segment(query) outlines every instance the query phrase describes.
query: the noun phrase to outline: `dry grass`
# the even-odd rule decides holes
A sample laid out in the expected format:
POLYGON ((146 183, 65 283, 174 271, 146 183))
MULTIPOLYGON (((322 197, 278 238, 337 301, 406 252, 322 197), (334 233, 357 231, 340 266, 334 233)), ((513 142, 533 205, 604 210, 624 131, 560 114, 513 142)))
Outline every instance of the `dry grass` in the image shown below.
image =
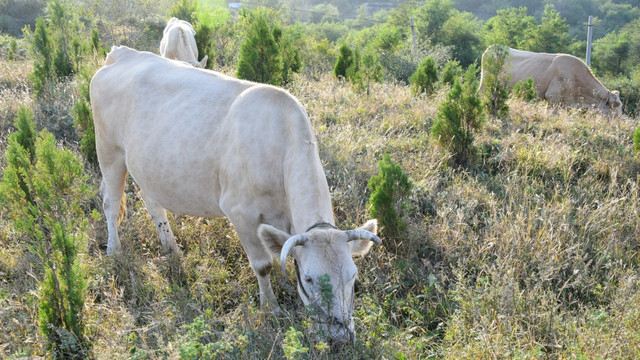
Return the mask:
MULTIPOLYGON (((640 188, 640 162, 630 147, 637 120, 628 117, 610 119, 591 112, 548 108, 542 104, 511 101, 511 118, 504 120, 489 119, 475 141, 484 152, 475 169, 450 169, 446 155, 430 139, 430 129, 446 90, 427 98, 414 99, 406 86, 375 83, 369 96, 325 76, 319 81, 298 80, 289 89, 307 109, 317 136, 339 226, 354 227, 369 218, 366 205, 369 194, 366 181, 378 171, 376 164, 386 152, 403 167, 416 186, 400 213, 409 224, 404 238, 387 239, 366 258, 356 261, 361 273, 357 288, 355 322, 359 340, 354 347, 334 353, 316 346, 293 283, 274 269, 274 289, 288 316, 274 316, 260 309, 256 281, 231 225, 226 220, 173 216, 169 218, 185 255, 180 259, 164 257, 152 223, 141 202, 135 184, 127 187, 129 214, 120 229, 125 254, 113 259, 105 257, 106 229, 102 217, 92 218, 89 251, 84 260, 90 286, 84 316, 96 359, 177 359, 184 348, 199 342, 214 347, 219 358, 284 358, 282 343, 290 326, 302 332, 309 359, 432 358, 468 359, 521 358, 603 358, 632 359, 640 356, 640 188), (200 316, 207 330, 196 334, 191 324, 200 316)), ((0 355, 44 355, 43 339, 37 332, 37 281, 42 275, 4 219, 0 223, 0 355)), ((3 142, 17 102, 31 104, 26 78, 28 65, 2 63, 4 73, 11 73, 0 108, 3 142)), ((69 110, 66 100, 49 104, 58 114, 69 110)), ((94 171, 90 174, 97 187, 100 175, 94 171)), ((99 209, 101 201, 97 197, 92 206, 99 209)))

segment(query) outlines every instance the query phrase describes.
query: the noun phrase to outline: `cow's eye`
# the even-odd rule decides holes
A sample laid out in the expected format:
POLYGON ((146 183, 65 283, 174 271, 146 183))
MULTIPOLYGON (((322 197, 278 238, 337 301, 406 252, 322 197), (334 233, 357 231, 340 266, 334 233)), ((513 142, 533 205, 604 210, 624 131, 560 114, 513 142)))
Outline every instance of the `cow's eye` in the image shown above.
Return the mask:
POLYGON ((309 284, 313 284, 313 280, 312 277, 308 276, 305 276, 305 281, 309 284))

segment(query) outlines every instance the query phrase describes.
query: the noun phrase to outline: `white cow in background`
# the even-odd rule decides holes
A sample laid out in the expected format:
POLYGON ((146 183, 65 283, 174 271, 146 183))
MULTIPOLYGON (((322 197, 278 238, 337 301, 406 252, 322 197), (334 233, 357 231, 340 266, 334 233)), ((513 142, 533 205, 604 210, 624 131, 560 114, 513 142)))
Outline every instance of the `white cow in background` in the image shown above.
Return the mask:
POLYGON ((375 234, 377 223, 373 219, 359 229, 343 231, 335 226, 329 190, 309 118, 299 102, 286 91, 272 86, 235 79, 213 71, 198 69, 183 63, 125 47, 114 47, 107 56, 105 64, 94 76, 89 87, 94 118, 97 155, 103 178, 101 187, 108 230, 108 253, 112 254, 121 250, 117 229, 127 173, 139 184, 145 204, 153 220, 164 248, 170 251, 179 251, 168 222, 165 208, 173 213, 209 217, 229 217, 259 281, 260 303, 278 311, 279 307, 270 282, 273 257, 279 258, 283 267, 288 256, 294 257, 298 291, 305 305, 316 309, 316 322, 335 344, 351 343, 355 338, 353 314, 354 284, 358 272, 351 256, 367 254, 373 244, 382 242, 375 234), (333 291, 333 299, 327 307, 322 305, 321 286, 326 274, 333 291))
POLYGON ((171 59, 184 61, 196 67, 205 68, 208 56, 206 54, 200 62, 198 62, 198 51, 195 39, 196 32, 190 23, 173 17, 168 21, 163 33, 163 37, 160 44, 160 53, 162 57, 171 59))

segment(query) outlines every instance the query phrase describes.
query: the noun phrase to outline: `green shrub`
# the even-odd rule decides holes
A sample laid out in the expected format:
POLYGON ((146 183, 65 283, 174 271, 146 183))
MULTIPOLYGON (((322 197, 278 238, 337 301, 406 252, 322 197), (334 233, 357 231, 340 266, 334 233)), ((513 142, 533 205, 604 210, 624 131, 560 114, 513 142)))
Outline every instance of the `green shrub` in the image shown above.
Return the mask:
POLYGON ((452 153, 454 162, 463 166, 472 165, 475 161, 476 150, 473 145, 474 137, 474 131, 480 131, 484 118, 481 101, 476 93, 477 85, 476 75, 477 69, 473 64, 466 71, 464 77, 464 83, 461 84, 460 80, 456 79, 444 102, 440 104, 438 108, 437 119, 431 129, 433 135, 439 143, 452 153))
POLYGON ((430 57, 426 57, 420 64, 417 70, 413 74, 410 79, 411 89, 415 97, 421 94, 431 95, 435 89, 435 86, 438 80, 437 68, 435 60, 430 57))
POLYGON ((347 78, 347 70, 353 66, 355 62, 354 54, 350 47, 345 43, 340 46, 339 51, 338 58, 334 67, 334 75, 337 77, 347 78))
POLYGON ((377 219, 382 227, 381 231, 388 237, 398 237, 406 227, 406 222, 399 218, 396 208, 401 204, 403 198, 409 195, 413 185, 400 166, 393 162, 389 155, 384 155, 382 160, 378 162, 379 173, 371 177, 368 182, 368 186, 371 192, 369 200, 370 208, 370 216, 377 219))
POLYGON ((514 86, 512 90, 512 94, 514 97, 522 99, 526 101, 535 101, 538 97, 537 91, 534 82, 532 78, 528 77, 525 81, 518 81, 514 86))
POLYGON ((509 115, 509 108, 506 102, 509 96, 509 91, 508 84, 511 76, 503 70, 508 63, 509 59, 509 50, 506 46, 492 45, 482 57, 482 87, 483 91, 484 105, 488 113, 492 116, 503 118, 509 115))
POLYGON ((169 16, 178 18, 178 19, 186 21, 193 24, 195 19, 195 15, 199 7, 199 0, 179 0, 173 4, 169 10, 169 16))
POLYGON ((98 163, 95 141, 95 133, 93 119, 90 104, 90 96, 89 87, 91 76, 87 71, 83 71, 78 76, 78 99, 73 108, 74 124, 80 138, 80 150, 88 162, 97 165, 98 163))
POLYGON ((453 85, 454 80, 461 77, 463 73, 463 70, 460 64, 457 60, 449 60, 445 65, 441 73, 441 83, 446 84, 453 85))
POLYGON ((634 131, 633 136, 633 148, 636 153, 640 154, 640 126, 634 131))
MULTIPOLYGON (((264 83, 275 85, 281 85, 283 80, 287 80, 283 75, 284 69, 283 64, 282 51, 278 42, 282 37, 282 30, 279 25, 270 25, 266 11, 260 10, 249 14, 248 28, 245 34, 245 39, 241 46, 237 74, 238 78, 264 83)), ((287 72, 291 67, 291 63, 287 62, 287 72)))
POLYGON ((71 151, 58 148, 53 135, 43 130, 36 139, 32 113, 27 108, 21 108, 15 122, 17 131, 9 136, 5 156, 7 163, 0 185, 0 203, 7 212, 15 230, 26 239, 29 251, 39 257, 44 267, 44 278, 40 285, 39 302, 40 329, 47 339, 52 358, 86 359, 89 344, 84 337, 84 327, 82 319, 86 282, 80 269, 80 260, 77 255, 86 245, 85 229, 87 225, 81 205, 93 195, 87 183, 81 163, 71 151))
POLYGON ((303 356, 309 352, 309 348, 302 345, 301 338, 304 337, 303 333, 291 326, 285 333, 285 338, 283 341, 282 346, 285 358, 289 360, 294 359, 299 359, 303 356))

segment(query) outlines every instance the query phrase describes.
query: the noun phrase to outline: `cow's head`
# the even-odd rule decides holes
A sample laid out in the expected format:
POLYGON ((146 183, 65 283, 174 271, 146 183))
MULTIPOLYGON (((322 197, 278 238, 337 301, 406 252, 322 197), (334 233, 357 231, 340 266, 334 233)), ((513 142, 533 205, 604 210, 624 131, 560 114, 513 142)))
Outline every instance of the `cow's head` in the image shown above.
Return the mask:
POLYGON ((327 223, 316 224, 304 233, 292 236, 271 226, 263 224, 258 228, 258 233, 263 243, 275 256, 279 257, 284 271, 287 257, 291 255, 294 259, 298 291, 304 303, 312 312, 317 330, 329 336, 329 340, 337 346, 355 342, 355 334, 353 318, 354 285, 358 271, 352 259, 353 256, 362 256, 368 253, 373 243, 380 244, 381 240, 375 235, 377 227, 377 220, 370 220, 363 227, 353 230, 342 231, 327 223))
POLYGON ((620 99, 618 91, 610 91, 605 95, 605 99, 603 99, 598 106, 599 110, 605 114, 615 114, 619 116, 622 115, 622 103, 620 99))

